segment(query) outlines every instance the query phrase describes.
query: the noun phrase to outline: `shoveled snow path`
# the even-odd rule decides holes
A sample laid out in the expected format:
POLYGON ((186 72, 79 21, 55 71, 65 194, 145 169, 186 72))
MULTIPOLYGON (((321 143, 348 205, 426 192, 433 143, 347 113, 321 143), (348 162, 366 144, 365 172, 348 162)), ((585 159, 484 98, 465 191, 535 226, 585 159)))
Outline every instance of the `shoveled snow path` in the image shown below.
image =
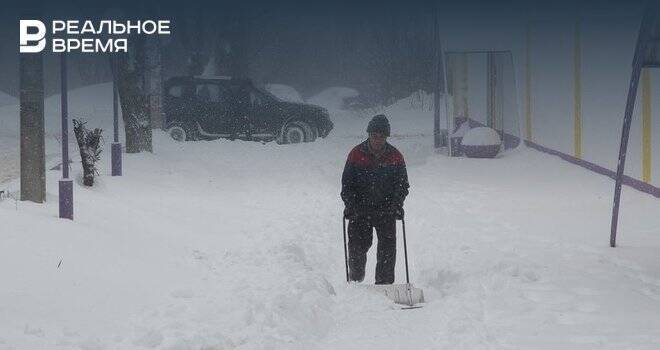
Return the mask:
MULTIPOLYGON (((41 206, 7 200, 0 202, 0 220, 6 228, 0 235, 0 347, 22 349, 59 348, 108 349, 152 348, 169 349, 210 348, 272 349, 501 348, 657 348, 660 344, 660 279, 658 199, 625 190, 620 248, 607 247, 612 181, 529 149, 495 160, 449 159, 433 153, 429 138, 391 139, 406 157, 412 189, 406 207, 412 280, 424 289, 429 303, 422 309, 402 311, 383 298, 345 284, 341 232, 340 177, 346 155, 356 140, 337 134, 313 144, 282 146, 230 141, 175 143, 159 132, 155 136, 155 154, 126 155, 124 178, 103 177, 93 190, 75 186, 76 221, 57 220, 57 172, 48 173, 49 204, 41 206)), ((403 257, 400 249, 396 279, 403 281, 403 257)), ((375 269, 372 251, 367 271, 375 269)))

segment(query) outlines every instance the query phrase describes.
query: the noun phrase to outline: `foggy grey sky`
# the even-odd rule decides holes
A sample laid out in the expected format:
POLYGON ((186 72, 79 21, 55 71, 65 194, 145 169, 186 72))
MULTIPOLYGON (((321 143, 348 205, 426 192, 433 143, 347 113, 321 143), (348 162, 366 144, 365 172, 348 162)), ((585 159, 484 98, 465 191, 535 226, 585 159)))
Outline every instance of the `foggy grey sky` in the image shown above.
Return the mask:
MULTIPOLYGON (((192 23, 202 28, 201 48, 202 60, 206 62, 222 48, 226 36, 234 30, 231 24, 240 13, 247 16, 249 76, 259 82, 275 82, 293 85, 305 94, 311 94, 327 86, 337 85, 352 86, 369 92, 382 86, 382 66, 388 64, 402 68, 404 79, 411 79, 422 89, 429 89, 430 80, 424 77, 432 66, 431 27, 433 10, 437 9, 440 22, 442 44, 449 50, 476 49, 501 49, 520 50, 524 40, 524 29, 529 20, 556 22, 558 27, 569 26, 577 18, 625 18, 639 17, 643 1, 367 1, 359 2, 337 1, 310 2, 292 1, 253 1, 249 2, 227 1, 148 2, 137 4, 127 1, 99 2, 67 1, 56 3, 34 2, 9 5, 1 15, 3 29, 0 33, 0 90, 16 96, 18 92, 18 20, 31 12, 42 12, 41 18, 80 19, 107 18, 108 14, 124 13, 127 18, 164 18, 173 20, 173 34, 164 40, 165 76, 184 75, 185 57, 182 35, 186 23, 192 23), (385 62, 393 54, 378 41, 392 37, 396 48, 416 57, 403 61, 385 62)), ((74 87, 111 80, 106 55, 78 55, 71 58, 71 85, 74 87)), ((58 83, 56 59, 53 54, 45 54, 46 94, 56 92, 58 83)), ((595 46, 608 43, 590 43, 595 46)))

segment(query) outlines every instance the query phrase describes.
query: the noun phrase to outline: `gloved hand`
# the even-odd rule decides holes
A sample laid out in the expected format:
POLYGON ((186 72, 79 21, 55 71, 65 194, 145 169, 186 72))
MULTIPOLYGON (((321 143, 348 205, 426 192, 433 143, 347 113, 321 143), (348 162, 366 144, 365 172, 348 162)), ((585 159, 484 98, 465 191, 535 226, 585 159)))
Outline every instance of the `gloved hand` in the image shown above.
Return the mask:
POLYGON ((395 203, 390 207, 390 211, 395 218, 395 219, 399 220, 403 220, 404 216, 404 212, 403 205, 399 203, 395 203))
POLYGON ((343 213, 345 219, 347 219, 351 220, 355 218, 356 214, 355 210, 351 207, 350 206, 346 206, 343 213))

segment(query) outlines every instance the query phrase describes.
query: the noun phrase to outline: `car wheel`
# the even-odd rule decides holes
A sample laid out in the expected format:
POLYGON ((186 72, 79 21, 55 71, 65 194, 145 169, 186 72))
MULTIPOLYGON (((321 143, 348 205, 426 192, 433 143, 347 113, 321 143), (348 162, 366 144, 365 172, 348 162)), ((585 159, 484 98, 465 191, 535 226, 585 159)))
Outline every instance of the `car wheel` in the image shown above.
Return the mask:
POLYGON ((309 139, 309 134, 308 130, 309 126, 305 123, 300 121, 295 121, 287 124, 284 128, 282 133, 282 139, 284 144, 293 144, 305 142, 309 139))
POLYGON ((181 142, 186 141, 187 137, 187 133, 185 129, 181 126, 179 125, 170 126, 167 130, 168 135, 174 140, 178 142, 181 142))
POLYGON ((309 129, 309 136, 307 140, 307 142, 313 142, 317 139, 318 135, 318 128, 315 126, 310 126, 309 129))
POLYGON ((176 123, 178 124, 173 124, 165 130, 173 140, 179 142, 197 140, 198 138, 197 133, 195 133, 192 127, 187 127, 182 124, 176 123))

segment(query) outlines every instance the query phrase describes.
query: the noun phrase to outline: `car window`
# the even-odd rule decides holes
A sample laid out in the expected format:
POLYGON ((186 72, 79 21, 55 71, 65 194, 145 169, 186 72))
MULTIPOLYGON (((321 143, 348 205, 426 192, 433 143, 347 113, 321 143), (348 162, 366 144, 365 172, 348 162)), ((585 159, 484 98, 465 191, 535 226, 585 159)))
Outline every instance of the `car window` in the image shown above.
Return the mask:
POLYGON ((283 102, 283 100, 272 93, 266 89, 262 87, 261 88, 257 88, 258 91, 265 95, 267 99, 273 100, 276 101, 283 102))
POLYGON ((217 85, 209 84, 198 84, 196 88, 196 95, 199 100, 206 102, 213 102, 217 101, 217 97, 219 93, 219 89, 217 85))
POLYGON ((229 103, 229 102, 231 98, 231 93, 229 87, 224 85, 215 85, 219 88, 216 102, 223 103, 229 103))
POLYGON ((196 94, 198 99, 202 101, 209 102, 225 102, 227 99, 227 92, 225 87, 220 86, 216 84, 198 84, 196 94))
MULTIPOLYGON (((270 95, 256 88, 251 88, 249 93, 250 103, 253 106, 258 106, 263 104, 273 99, 270 95)), ((277 100, 276 97, 275 100, 277 100)))
POLYGON ((199 100, 205 102, 222 103, 226 103, 229 98, 229 93, 227 87, 223 86, 213 83, 204 83, 202 84, 198 84, 196 88, 196 95, 199 100))
POLYGON ((250 101, 251 105, 256 106, 263 104, 264 100, 263 96, 257 91, 255 90, 251 90, 250 93, 250 101))
POLYGON ((175 85, 170 87, 168 92, 170 96, 175 97, 182 97, 183 93, 183 87, 180 85, 175 85))

